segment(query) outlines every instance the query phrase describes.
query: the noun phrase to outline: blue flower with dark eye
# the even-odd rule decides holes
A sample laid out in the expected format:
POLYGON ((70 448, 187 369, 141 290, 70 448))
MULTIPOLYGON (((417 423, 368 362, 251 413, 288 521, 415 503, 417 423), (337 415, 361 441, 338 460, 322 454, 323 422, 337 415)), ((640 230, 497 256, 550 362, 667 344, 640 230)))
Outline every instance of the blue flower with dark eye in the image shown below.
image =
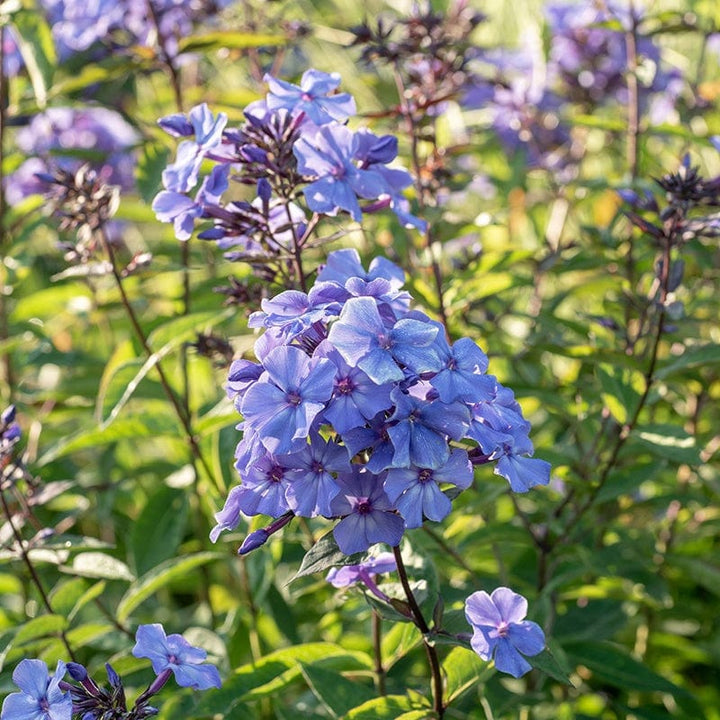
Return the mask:
POLYGON ((384 542, 392 546, 398 546, 404 531, 404 524, 401 517, 394 513, 394 509, 382 487, 382 477, 354 465, 352 471, 338 475, 337 482, 340 487, 340 493, 332 502, 333 515, 344 516, 333 530, 335 539, 341 551, 348 555, 366 550, 375 543, 384 542))
POLYGON ((360 368, 377 384, 405 380, 405 374, 398 363, 406 364, 412 372, 418 373, 437 368, 428 365, 427 349, 433 341, 439 330, 434 325, 410 318, 402 318, 387 328, 373 297, 356 297, 347 301, 338 320, 331 327, 328 338, 350 366, 360 368))
POLYGON ((137 627, 136 644, 131 652, 136 658, 150 658, 154 672, 158 675, 169 671, 174 674, 178 685, 199 690, 222 686, 217 667, 203 662, 207 655, 206 651, 192 645, 179 634, 166 635, 162 625, 157 623, 137 627))
POLYGON ((527 613, 527 600, 522 596, 505 587, 499 587, 490 595, 483 591, 473 593, 466 601, 465 614, 474 631, 471 641, 472 648, 484 660, 494 659, 496 668, 517 678, 528 672, 532 668, 522 655, 533 656, 538 654, 545 648, 545 637, 543 631, 535 622, 524 620, 527 613))
POLYGON ((346 210, 358 223, 362 218, 362 213, 357 198, 374 199, 386 192, 387 186, 385 179, 377 172, 358 168, 353 160, 355 147, 353 133, 344 125, 323 125, 314 135, 302 136, 294 143, 293 151, 297 159, 299 172, 315 180, 304 188, 305 197, 309 208, 315 212, 335 216, 339 210, 346 210))
POLYGON ((0 720, 71 720, 72 712, 72 697, 60 689, 59 684, 65 673, 65 663, 58 661, 54 675, 50 677, 46 663, 36 659, 24 659, 16 667, 12 676, 14 682, 22 692, 9 694, 4 700, 0 714, 0 720))
POLYGON ((451 510, 451 501, 440 489, 439 484, 450 484, 462 489, 469 487, 473 479, 473 471, 466 451, 456 448, 451 451, 448 461, 439 469, 423 468, 414 466, 410 468, 393 468, 389 470, 383 486, 388 496, 403 517, 407 528, 421 527, 424 517, 437 522, 445 518, 451 510))
POLYGON ((286 109, 295 113, 302 112, 314 124, 320 126, 334 121, 342 122, 356 113, 355 101, 349 94, 344 93, 329 95, 340 86, 341 78, 338 73, 326 73, 312 68, 304 72, 299 86, 275 78, 266 73, 264 80, 268 85, 269 91, 265 101, 268 110, 286 109))
POLYGON ((273 454, 285 454, 300 450, 305 443, 313 421, 324 408, 332 393, 336 367, 330 360, 323 358, 310 359, 301 349, 290 346, 279 346, 270 351, 262 360, 265 371, 258 381, 247 390, 242 402, 241 411, 248 425, 254 430, 265 447, 273 454))

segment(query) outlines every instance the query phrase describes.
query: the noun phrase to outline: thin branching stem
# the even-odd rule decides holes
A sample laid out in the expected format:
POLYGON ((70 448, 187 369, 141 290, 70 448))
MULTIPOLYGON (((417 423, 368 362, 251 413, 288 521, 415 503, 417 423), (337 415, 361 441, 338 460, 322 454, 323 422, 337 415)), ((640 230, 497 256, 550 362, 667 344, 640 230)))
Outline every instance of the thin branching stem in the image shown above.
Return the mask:
MULTIPOLYGON (((184 430, 193 458, 193 464, 197 461, 202 466, 204 471, 210 479, 214 477, 210 468, 202 453, 192 429, 190 418, 180 401, 171 387, 169 381, 159 359, 155 364, 162 387, 176 414, 184 430)), ((152 358, 154 354, 148 343, 147 337, 140 324, 134 309, 128 298, 117 264, 113 248, 107 237, 105 231, 101 228, 100 235, 108 256, 114 277, 121 299, 137 338, 141 344, 148 358, 152 358)))

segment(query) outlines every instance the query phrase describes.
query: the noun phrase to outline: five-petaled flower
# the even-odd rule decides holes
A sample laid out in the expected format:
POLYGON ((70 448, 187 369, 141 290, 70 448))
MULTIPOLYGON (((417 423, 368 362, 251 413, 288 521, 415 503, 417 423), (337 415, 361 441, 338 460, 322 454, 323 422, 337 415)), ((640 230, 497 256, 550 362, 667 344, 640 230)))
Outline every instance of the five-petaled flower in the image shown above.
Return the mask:
POLYGON ((471 642, 472 647, 483 660, 494 659, 496 668, 517 678, 528 672, 532 667, 522 655, 531 656, 539 654, 545 648, 545 637, 543 631, 535 622, 524 620, 527 612, 527 600, 522 596, 505 587, 495 589, 490 596, 484 591, 475 592, 467 598, 465 606, 466 618, 473 628, 474 632, 471 642))
POLYGON ((222 686, 217 667, 203 663, 207 655, 205 650, 191 645, 179 634, 166 635, 160 623, 139 626, 136 633, 136 644, 132 651, 134 657, 150 659, 153 669, 158 676, 170 671, 174 674, 178 685, 199 690, 222 686))
POLYGON ((70 695, 60 689, 59 684, 65 673, 65 663, 58 661, 54 675, 50 677, 46 663, 37 659, 24 659, 18 664, 13 673, 13 680, 20 689, 20 693, 12 693, 5 698, 0 715, 1 720, 71 720, 72 712, 72 700, 70 695))

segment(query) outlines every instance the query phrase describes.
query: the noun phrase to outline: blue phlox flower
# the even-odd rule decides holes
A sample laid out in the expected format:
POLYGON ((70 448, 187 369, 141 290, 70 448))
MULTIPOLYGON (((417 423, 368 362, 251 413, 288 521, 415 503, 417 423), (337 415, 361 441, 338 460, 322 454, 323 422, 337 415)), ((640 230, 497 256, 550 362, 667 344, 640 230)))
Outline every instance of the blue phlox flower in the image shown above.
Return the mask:
POLYGON ((461 440, 469 427, 470 415, 466 406, 459 402, 447 404, 437 400, 431 401, 403 393, 400 388, 395 388, 390 395, 396 407, 394 413, 388 420, 390 424, 387 431, 392 441, 395 451, 391 467, 409 467, 413 465, 422 468, 439 469, 448 462, 450 454, 448 439, 461 440))
POLYGON ((369 458, 364 466, 372 473, 378 474, 392 465, 395 449, 389 434, 389 425, 387 421, 385 412, 380 412, 364 427, 356 427, 342 434, 342 438, 350 456, 353 457, 362 452, 369 452, 369 458))
POLYGON ((189 113, 189 118, 195 134, 195 139, 198 146, 204 150, 209 150, 220 144, 222 138, 222 134, 228 120, 227 115, 223 112, 219 112, 215 117, 205 102, 192 108, 189 113))
POLYGON ((195 219, 202 216, 202 207, 191 198, 184 194, 172 191, 162 191, 153 199, 152 208, 159 222, 173 222, 175 235, 178 240, 185 241, 191 237, 195 224, 195 219))
POLYGON ((337 369, 335 377, 333 394, 323 414, 324 420, 332 425, 336 432, 343 434, 354 428, 361 427, 380 412, 391 408, 390 390, 392 385, 386 384, 379 385, 373 381, 361 370, 348 365, 337 350, 327 341, 323 341, 316 350, 314 356, 326 357, 334 363, 337 369))
POLYGON ((423 357, 423 350, 430 346, 438 331, 436 326, 413 319, 400 319, 390 328, 383 322, 376 301, 369 297, 356 297, 347 301, 337 321, 332 325, 328 337, 349 365, 359 367, 377 384, 403 380, 406 376, 398 362, 408 365, 411 371, 418 373, 430 368, 426 367, 427 358, 423 357))
POLYGON ((285 346, 273 348, 262 360, 265 371, 258 381, 248 389, 242 402, 241 411, 247 423, 258 435, 263 444, 271 453, 285 454, 299 450, 304 445, 314 419, 323 410, 333 391, 333 383, 336 367, 330 360, 323 358, 311 358, 298 348, 285 346))
POLYGON ((317 434, 311 434, 309 442, 300 452, 277 458, 282 466, 286 468, 289 479, 286 496, 289 507, 297 516, 308 517, 322 516, 329 517, 333 514, 330 505, 333 498, 341 491, 334 479, 333 473, 345 472, 349 467, 349 460, 347 450, 335 442, 325 440, 317 434))
POLYGON ((473 471, 466 451, 458 448, 454 448, 445 464, 437 469, 416 467, 404 468, 392 468, 388 470, 384 485, 388 497, 403 517, 407 528, 421 527, 424 517, 437 522, 445 518, 451 510, 451 501, 440 489, 440 484, 448 484, 464 490, 471 485, 473 480, 473 471))
POLYGON ((317 281, 335 282, 343 286, 350 278, 357 277, 367 281, 371 281, 377 278, 382 278, 389 281, 395 290, 405 285, 405 275, 404 270, 384 257, 380 256, 373 259, 367 271, 363 268, 358 251, 353 248, 344 248, 333 252, 328 255, 325 265, 319 270, 317 281))
POLYGON ((533 656, 538 654, 545 648, 545 637, 543 631, 535 622, 524 620, 527 613, 527 600, 522 596, 505 587, 495 589, 490 596, 484 591, 475 592, 467 598, 465 606, 466 618, 474 630, 471 644, 476 653, 484 660, 494 659, 496 668, 517 678, 528 672, 532 667, 522 655, 533 656))
POLYGON ((362 218, 362 213, 358 201, 358 197, 369 199, 377 198, 386 191, 386 182, 380 174, 374 171, 357 168, 353 160, 354 150, 354 135, 347 127, 340 125, 326 125, 319 128, 315 134, 301 136, 292 147, 298 162, 298 171, 304 175, 317 178, 303 189, 309 208, 315 212, 335 216, 339 210, 346 210, 358 223, 362 218))
POLYGON ((229 492, 223 508, 214 514, 216 524, 211 531, 209 536, 211 541, 215 543, 219 537, 222 531, 235 529, 239 523, 241 515, 241 509, 240 505, 241 497, 241 486, 235 486, 229 492))
POLYGON ((444 367, 429 382, 437 389, 442 400, 449 403, 457 400, 461 400, 472 403, 492 400, 496 393, 496 378, 484 374, 488 366, 488 359, 484 352, 469 338, 461 338, 455 342, 451 348, 446 346, 447 350, 444 354, 443 361, 444 367))
POLYGON ((332 568, 326 577, 327 581, 337 588, 344 588, 354 584, 361 583, 377 597, 385 602, 391 602, 390 598, 378 588, 375 579, 377 575, 391 572, 397 569, 396 561, 393 553, 383 552, 365 559, 359 564, 332 568))
POLYGON ((159 119, 157 123, 166 133, 175 138, 184 137, 188 137, 194 134, 193 124, 188 120, 185 114, 181 113, 176 113, 159 119))
POLYGON ((537 458, 528 457, 510 452, 506 452, 498 461, 493 473, 504 477, 510 484, 511 489, 515 492, 527 492, 530 488, 540 485, 547 485, 550 480, 551 465, 547 461, 537 458))
POLYGON ((250 327, 278 327, 284 339, 288 342, 318 321, 326 322, 330 319, 338 316, 348 295, 347 291, 333 283, 316 283, 308 293, 295 290, 284 291, 272 298, 263 300, 261 304, 262 310, 251 314, 248 323, 250 327))
POLYGON ((304 72, 299 86, 275 78, 266 73, 264 79, 270 89, 265 101, 267 109, 273 110, 282 108, 298 113, 303 112, 311 122, 318 126, 335 121, 342 122, 356 113, 355 101, 348 93, 329 95, 340 86, 341 78, 338 73, 326 73, 312 68, 304 72))
POLYGON ((167 670, 172 671, 178 684, 183 687, 190 687, 198 691, 221 686, 219 672, 215 666, 204 663, 207 656, 206 651, 192 645, 179 634, 172 634, 167 636, 161 624, 155 623, 147 625, 140 625, 136 632, 136 644, 131 652, 136 658, 150 658, 154 672, 158 675, 167 670))
POLYGON ((236 507, 245 514, 250 516, 261 514, 277 517, 290 510, 286 497, 290 481, 290 474, 274 455, 267 452, 244 467, 236 466, 240 473, 242 482, 234 496, 232 508, 236 507))
POLYGON ((334 515, 343 517, 333 529, 335 539, 341 551, 347 555, 366 550, 375 543, 384 542, 392 546, 398 546, 404 531, 404 524, 402 518, 394 512, 394 509, 382 487, 383 478, 355 465, 351 472, 339 474, 336 481, 340 488, 340 494, 333 499, 331 507, 334 515))
POLYGON ((10 405, 4 410, 0 416, 0 466, 2 466, 3 460, 10 455, 14 446, 19 440, 21 436, 21 429, 17 422, 15 422, 16 413, 16 409, 14 405, 10 405))
POLYGON ((66 670, 64 662, 58 661, 54 674, 51 678, 46 663, 36 659, 23 659, 16 667, 12 676, 14 682, 22 692, 9 694, 4 700, 0 714, 1 720, 71 720, 72 712, 72 700, 70 694, 62 691, 59 686, 66 670))
POLYGON ((402 317, 409 309, 411 298, 410 293, 396 289, 390 281, 384 278, 376 278, 369 281, 358 277, 348 278, 345 284, 345 288, 351 297, 373 297, 380 308, 385 304, 389 307, 395 317, 402 317))

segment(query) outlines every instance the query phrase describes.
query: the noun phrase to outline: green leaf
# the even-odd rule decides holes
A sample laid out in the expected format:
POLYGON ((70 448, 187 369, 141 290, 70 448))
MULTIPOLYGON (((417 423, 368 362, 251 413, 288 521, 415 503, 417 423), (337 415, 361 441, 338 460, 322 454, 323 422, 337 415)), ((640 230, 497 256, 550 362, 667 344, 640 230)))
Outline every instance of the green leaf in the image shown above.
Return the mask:
POLYGON ((582 665, 589 669, 598 680, 624 690, 653 691, 667 692, 673 694, 679 691, 678 687, 632 657, 624 648, 606 641, 597 643, 589 642, 580 644, 566 645, 566 650, 569 661, 576 665, 582 665))
POLYGON ((92 623, 88 624, 84 624, 67 632, 68 643, 74 648, 84 647, 95 642, 99 639, 106 636, 117 632, 117 629, 111 623, 92 623))
POLYGON ((641 372, 609 364, 599 364, 595 369, 602 388, 602 400, 616 420, 622 425, 626 423, 638 404, 643 387, 644 379, 641 372))
POLYGON ((206 692, 198 705, 198 713, 203 715, 218 714, 224 715, 236 703, 274 695, 280 690, 297 681, 301 676, 301 666, 313 665, 340 670, 368 670, 372 668, 372 663, 369 657, 363 653, 350 652, 335 644, 318 642, 299 645, 274 652, 256 661, 238 668, 235 673, 224 681, 222 688, 206 692))
POLYGON ((717 596, 720 596, 720 567, 700 558, 672 554, 668 556, 667 560, 670 566, 679 568, 685 572, 693 582, 711 592, 717 596))
POLYGON ((160 589, 176 579, 183 578, 192 570, 211 561, 224 557, 223 553, 213 552, 201 552, 196 554, 177 558, 171 558, 144 575, 131 585, 119 603, 116 612, 118 621, 123 623, 134 609, 160 589))
POLYGON ((82 431, 75 435, 60 441, 46 452, 38 461, 38 466, 42 467, 70 453, 94 448, 121 440, 163 436, 177 436, 178 430, 177 420, 172 416, 153 413, 147 413, 141 416, 125 417, 109 426, 82 431))
POLYGON ((681 428, 671 424, 655 424, 641 426, 633 433, 632 440, 649 450, 652 454, 669 460, 677 464, 682 464, 696 465, 700 464, 699 450, 696 445, 695 438, 681 428))
POLYGON ((133 556, 135 569, 139 577, 166 560, 174 556, 185 532, 188 510, 187 492, 162 485, 144 504, 142 511, 132 526, 130 538, 130 546, 133 556))
POLYGON ((336 719, 343 716, 350 710, 376 697, 376 691, 371 687, 360 684, 356 681, 349 680, 339 673, 326 670, 320 667, 301 664, 301 670, 311 690, 316 696, 327 708, 336 719))
POLYGON ((527 657, 528 662, 535 668, 543 672, 559 682, 572 686, 573 684, 570 678, 571 668, 567 665, 567 661, 561 649, 548 640, 548 646, 539 654, 531 657, 527 657))
POLYGON ((71 623, 79 611, 87 604, 103 594, 106 588, 106 581, 101 580, 90 587, 77 601, 68 615, 68 621, 71 623))
POLYGON ((447 703, 451 702, 469 689, 486 680, 494 674, 494 670, 473 651, 460 647, 454 647, 441 664, 446 676, 446 685, 447 703))
POLYGON ((382 697, 375 698, 353 709, 347 713, 344 720, 396 720, 400 717, 404 717, 408 720, 429 720, 437 716, 428 708, 418 708, 418 703, 405 696, 397 695, 390 695, 382 697))
POLYGON ((344 555, 338 546, 331 531, 317 541, 304 556, 300 568, 296 574, 290 581, 290 583, 299 578, 321 572, 334 567, 357 564, 361 561, 366 553, 357 553, 350 556, 344 555))
POLYGON ((52 81, 57 61, 51 30, 42 12, 29 8, 21 8, 13 17, 18 47, 26 67, 38 106, 42 109, 47 105, 48 90, 52 85, 52 81))
POLYGON ((179 43, 179 52, 206 51, 220 49, 242 49, 269 46, 279 46, 287 43, 287 39, 283 36, 277 36, 265 34, 234 32, 218 32, 199 35, 181 39, 179 43))
POLYGON ((169 151, 165 145, 159 142, 148 141, 144 144, 137 161, 136 170, 136 183, 140 196, 149 204, 162 186, 162 173, 168 163, 169 151))
POLYGON ((27 621, 23 624, 15 635, 14 644, 15 646, 64 631, 67 627, 68 623, 66 619, 59 615, 43 615, 27 621))
POLYGON ((83 577, 127 581, 132 582, 135 577, 125 563, 109 555, 99 552, 86 552, 75 556, 71 566, 61 566, 60 570, 67 573, 83 577))
POLYGON ((659 368, 655 374, 658 379, 664 379, 680 371, 701 367, 709 367, 713 366, 717 367, 720 362, 720 344, 714 343, 686 349, 684 353, 677 358, 659 368))

